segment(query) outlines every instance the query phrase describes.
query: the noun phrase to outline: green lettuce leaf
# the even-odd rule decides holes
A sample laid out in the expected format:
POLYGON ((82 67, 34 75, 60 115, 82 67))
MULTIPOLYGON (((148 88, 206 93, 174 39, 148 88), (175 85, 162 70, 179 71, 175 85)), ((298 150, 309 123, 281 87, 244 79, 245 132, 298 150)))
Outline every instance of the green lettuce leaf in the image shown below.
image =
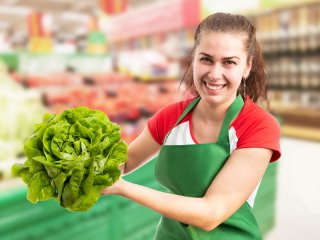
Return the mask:
POLYGON ((92 207, 100 197, 100 193, 103 188, 107 186, 111 186, 120 176, 119 165, 125 162, 127 158, 127 146, 125 142, 121 141, 120 126, 111 122, 105 113, 85 107, 79 107, 66 110, 60 115, 48 113, 44 115, 41 123, 35 125, 34 131, 24 144, 24 151, 27 157, 26 161, 22 164, 14 164, 12 167, 12 172, 15 176, 19 176, 27 184, 28 188, 27 198, 30 202, 35 203, 51 199, 55 199, 62 207, 72 211, 86 211, 92 207))

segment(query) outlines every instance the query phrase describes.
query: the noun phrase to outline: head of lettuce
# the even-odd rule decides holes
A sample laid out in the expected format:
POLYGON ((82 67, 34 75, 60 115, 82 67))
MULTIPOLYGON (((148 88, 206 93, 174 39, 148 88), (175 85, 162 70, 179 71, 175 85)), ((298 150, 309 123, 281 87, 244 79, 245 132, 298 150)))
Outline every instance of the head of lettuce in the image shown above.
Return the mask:
POLYGON ((110 122, 107 116, 102 112, 98 110, 94 110, 84 107, 79 107, 66 110, 61 115, 50 114, 45 114, 42 123, 36 125, 33 133, 25 143, 24 149, 27 159, 23 164, 14 164, 12 168, 13 174, 22 178, 28 187, 27 198, 30 202, 35 203, 53 198, 60 203, 61 206, 71 211, 85 211, 92 207, 99 198, 101 190, 107 186, 111 186, 120 176, 119 165, 125 162, 127 158, 127 145, 120 138, 120 128, 117 124, 110 122))

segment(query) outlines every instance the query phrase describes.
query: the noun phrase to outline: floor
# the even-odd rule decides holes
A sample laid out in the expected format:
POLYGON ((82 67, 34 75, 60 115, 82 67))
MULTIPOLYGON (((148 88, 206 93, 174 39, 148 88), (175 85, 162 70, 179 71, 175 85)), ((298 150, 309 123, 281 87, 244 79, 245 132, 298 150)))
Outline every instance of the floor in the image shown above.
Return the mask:
POLYGON ((281 142, 282 154, 278 167, 278 174, 277 179, 278 183, 277 190, 277 200, 276 225, 272 230, 265 238, 265 240, 320 240, 320 142, 316 142, 301 140, 290 138, 283 138, 281 142))

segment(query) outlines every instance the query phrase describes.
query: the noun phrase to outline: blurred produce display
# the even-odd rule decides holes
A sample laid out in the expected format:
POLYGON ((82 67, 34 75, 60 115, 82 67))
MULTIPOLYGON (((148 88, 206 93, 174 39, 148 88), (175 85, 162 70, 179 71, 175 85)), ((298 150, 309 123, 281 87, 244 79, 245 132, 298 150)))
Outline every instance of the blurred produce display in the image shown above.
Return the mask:
POLYGON ((30 74, 13 71, 8 74, 4 65, 1 77, 1 103, 4 113, 1 117, 1 151, 0 160, 5 162, 5 176, 11 176, 9 169, 13 162, 19 162, 18 157, 24 158, 23 148, 23 144, 32 131, 35 124, 40 121, 41 117, 45 111, 58 114, 67 109, 80 106, 84 106, 94 109, 100 110, 107 114, 111 121, 118 123, 121 127, 121 136, 128 144, 140 133, 145 126, 146 120, 163 106, 182 97, 182 93, 178 91, 180 82, 171 80, 142 82, 127 74, 116 72, 94 72, 90 74, 81 73, 77 70, 81 68, 84 59, 77 65, 69 66, 63 71, 59 73, 36 73, 30 74))
POLYGON ((6 66, 0 61, 0 107, 1 111, 0 118, 0 162, 1 166, 0 171, 0 177, 8 177, 10 174, 11 163, 18 158, 23 156, 23 144, 32 131, 36 122, 38 122, 45 111, 42 101, 40 92, 30 89, 26 89, 14 81, 8 74, 6 66))
POLYGON ((142 129, 141 123, 166 104, 177 100, 183 96, 179 88, 179 82, 170 80, 166 81, 159 81, 143 82, 135 80, 131 77, 125 74, 119 73, 111 73, 84 75, 77 73, 66 72, 57 76, 45 75, 33 75, 22 77, 25 85, 42 93, 42 99, 47 108, 53 113, 59 113, 71 107, 84 106, 105 112, 111 120, 123 126, 121 133, 126 142, 130 143, 142 129))

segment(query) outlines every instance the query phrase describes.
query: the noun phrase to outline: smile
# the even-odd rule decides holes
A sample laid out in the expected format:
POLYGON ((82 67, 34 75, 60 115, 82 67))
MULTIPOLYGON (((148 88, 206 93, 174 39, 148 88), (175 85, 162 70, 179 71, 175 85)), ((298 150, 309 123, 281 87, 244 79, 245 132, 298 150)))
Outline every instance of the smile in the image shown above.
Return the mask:
POLYGON ((210 90, 217 91, 222 89, 225 85, 211 85, 207 82, 205 82, 206 87, 210 90))

